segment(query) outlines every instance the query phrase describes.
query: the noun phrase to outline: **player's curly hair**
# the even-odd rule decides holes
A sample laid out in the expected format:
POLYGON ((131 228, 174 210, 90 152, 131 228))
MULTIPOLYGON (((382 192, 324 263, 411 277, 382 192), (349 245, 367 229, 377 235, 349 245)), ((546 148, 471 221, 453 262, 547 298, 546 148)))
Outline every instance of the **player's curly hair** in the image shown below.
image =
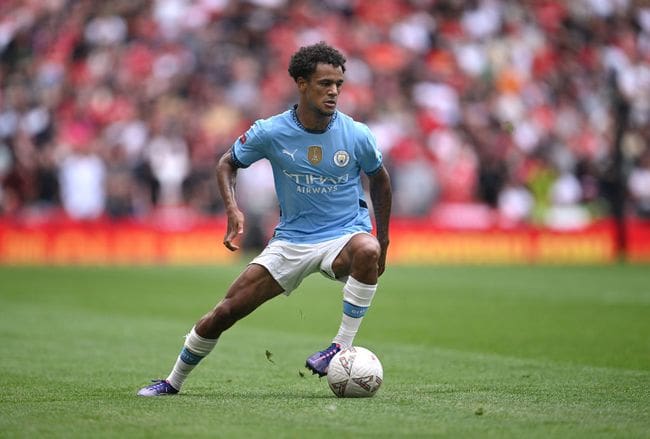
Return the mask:
POLYGON ((336 67, 341 67, 343 72, 345 72, 345 65, 346 59, 339 51, 322 41, 316 44, 301 47, 292 57, 290 61, 288 71, 295 82, 300 76, 308 80, 315 71, 318 63, 330 64, 336 67))

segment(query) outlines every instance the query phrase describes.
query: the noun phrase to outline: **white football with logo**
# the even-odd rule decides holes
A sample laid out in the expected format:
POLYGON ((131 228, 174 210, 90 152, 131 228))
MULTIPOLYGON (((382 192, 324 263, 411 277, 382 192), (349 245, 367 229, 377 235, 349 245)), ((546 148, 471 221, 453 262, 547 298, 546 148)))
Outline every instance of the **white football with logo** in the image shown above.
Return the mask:
POLYGON ((333 357, 328 367, 327 378, 329 386, 335 395, 339 397, 370 397, 374 395, 380 387, 383 381, 383 368, 381 363, 376 355, 368 349, 358 346, 354 346, 342 350, 333 357))

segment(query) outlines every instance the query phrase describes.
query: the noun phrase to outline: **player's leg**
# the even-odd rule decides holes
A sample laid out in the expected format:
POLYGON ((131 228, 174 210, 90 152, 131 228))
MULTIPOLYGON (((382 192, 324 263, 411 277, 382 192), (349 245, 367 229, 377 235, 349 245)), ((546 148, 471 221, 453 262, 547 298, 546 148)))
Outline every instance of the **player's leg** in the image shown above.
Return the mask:
POLYGON ((331 265, 331 270, 337 279, 348 277, 343 289, 343 311, 341 323, 337 334, 329 347, 312 355, 307 359, 306 367, 321 376, 325 375, 331 358, 340 350, 352 345, 363 318, 371 303, 377 289, 378 269, 378 262, 380 254, 380 246, 375 237, 369 234, 361 233, 353 236, 335 257, 331 265))
POLYGON ((195 325, 196 331, 200 336, 211 339, 216 339, 224 331, 230 327, 237 321, 249 314, 266 301, 281 294, 284 290, 272 276, 266 268, 253 262, 242 272, 229 289, 225 297, 217 305, 214 309, 202 317, 195 325))
POLYGON ((354 234, 332 262, 332 269, 337 279, 347 276, 351 276, 361 282, 368 284, 377 284, 378 274, 378 263, 381 250, 379 243, 373 235, 366 233, 354 234))
POLYGON ((213 350, 221 334, 239 320, 249 314, 266 301, 282 293, 283 289, 264 267, 256 264, 250 264, 233 283, 224 298, 208 313, 197 322, 187 336, 183 347, 170 374, 166 380, 156 380, 154 384, 140 390, 138 394, 142 396, 155 396, 178 393, 189 374, 198 364, 205 357, 213 350))

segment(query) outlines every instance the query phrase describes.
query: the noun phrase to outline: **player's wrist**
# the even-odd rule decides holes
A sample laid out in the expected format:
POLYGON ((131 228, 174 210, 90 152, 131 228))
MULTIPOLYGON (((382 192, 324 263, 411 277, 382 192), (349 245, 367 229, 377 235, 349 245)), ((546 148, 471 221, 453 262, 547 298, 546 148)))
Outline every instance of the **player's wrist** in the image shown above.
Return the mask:
POLYGON ((240 213, 240 209, 235 205, 230 205, 232 206, 226 206, 225 211, 226 214, 230 216, 231 215, 236 215, 240 213))

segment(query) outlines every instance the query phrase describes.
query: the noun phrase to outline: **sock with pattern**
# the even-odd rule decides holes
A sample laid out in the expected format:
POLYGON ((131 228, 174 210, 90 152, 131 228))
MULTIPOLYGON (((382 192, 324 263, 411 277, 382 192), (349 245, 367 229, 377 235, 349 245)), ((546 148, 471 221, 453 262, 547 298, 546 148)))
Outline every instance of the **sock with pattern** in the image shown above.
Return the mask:
POLYGON ((207 339, 200 336, 195 332, 194 326, 191 331, 186 337, 184 345, 167 380, 175 389, 180 390, 189 373, 193 370, 200 361, 211 352, 219 339, 207 339))
POLYGON ((350 275, 343 289, 343 312, 341 324, 337 336, 333 339, 333 343, 338 343, 344 348, 351 346, 360 326, 364 316, 369 308, 376 291, 377 285, 370 285, 359 282, 350 275))

